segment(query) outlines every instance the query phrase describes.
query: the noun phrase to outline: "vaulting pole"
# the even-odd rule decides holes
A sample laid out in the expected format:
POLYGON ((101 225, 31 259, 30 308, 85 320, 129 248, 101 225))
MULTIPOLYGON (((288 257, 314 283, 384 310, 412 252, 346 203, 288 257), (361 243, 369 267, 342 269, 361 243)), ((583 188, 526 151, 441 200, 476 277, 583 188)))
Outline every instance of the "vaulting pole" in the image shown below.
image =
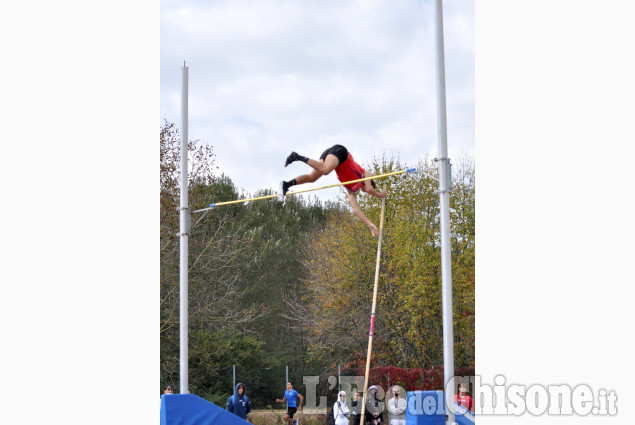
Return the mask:
POLYGON ((385 198, 383 198, 382 203, 377 252, 375 277, 373 295, 371 314, 368 346, 365 370, 364 389, 363 393, 361 418, 360 423, 364 424, 366 401, 371 357, 374 326, 377 294, 380 265, 380 260, 382 241, 383 230, 385 211, 385 198))

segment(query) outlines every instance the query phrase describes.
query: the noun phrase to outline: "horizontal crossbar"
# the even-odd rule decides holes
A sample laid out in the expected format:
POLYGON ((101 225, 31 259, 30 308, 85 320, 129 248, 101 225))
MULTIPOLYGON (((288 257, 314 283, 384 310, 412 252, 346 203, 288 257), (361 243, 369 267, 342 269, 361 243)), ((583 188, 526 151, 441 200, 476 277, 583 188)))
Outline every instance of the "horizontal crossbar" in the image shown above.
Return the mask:
MULTIPOLYGON (((344 182, 313 188, 290 192, 285 195, 289 196, 307 192, 320 190, 359 182, 374 179, 378 179, 405 173, 410 173, 416 171, 416 168, 411 168, 389 173, 344 182)), ((220 206, 242 203, 252 202, 253 201, 277 198, 278 194, 274 194, 246 199, 242 199, 215 203, 209 205, 209 207, 193 211, 195 213, 205 211, 220 206)))

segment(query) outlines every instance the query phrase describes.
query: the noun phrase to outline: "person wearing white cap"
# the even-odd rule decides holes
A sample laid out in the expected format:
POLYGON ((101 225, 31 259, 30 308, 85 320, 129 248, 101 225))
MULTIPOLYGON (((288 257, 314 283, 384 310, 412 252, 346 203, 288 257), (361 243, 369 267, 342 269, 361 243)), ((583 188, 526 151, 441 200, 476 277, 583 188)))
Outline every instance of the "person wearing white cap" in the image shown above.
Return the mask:
POLYGON ((346 403, 346 391, 340 391, 338 395, 338 399, 335 403, 333 409, 333 413, 335 420, 335 425, 348 425, 350 412, 348 407, 346 403))

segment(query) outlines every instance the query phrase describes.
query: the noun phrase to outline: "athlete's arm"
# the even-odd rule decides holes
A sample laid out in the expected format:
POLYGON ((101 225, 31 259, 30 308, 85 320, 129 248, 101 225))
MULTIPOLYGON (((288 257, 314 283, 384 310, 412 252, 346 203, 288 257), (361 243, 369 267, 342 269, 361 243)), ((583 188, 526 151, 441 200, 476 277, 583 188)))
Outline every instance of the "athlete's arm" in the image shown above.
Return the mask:
POLYGON ((299 406, 298 409, 300 411, 302 410, 303 402, 304 399, 302 395, 298 393, 298 397, 300 400, 299 406))
POLYGON ((368 226, 373 236, 377 237, 379 233, 376 226, 367 218, 361 210, 358 204, 356 194, 349 190, 350 189, 345 189, 348 197, 349 201, 354 213, 368 226))
MULTIPOLYGON (((368 193, 376 197, 382 199, 383 197, 384 199, 387 194, 387 190, 385 189, 380 193, 375 190, 370 182, 370 180, 365 180, 363 185, 361 188, 362 192, 368 193)), ((364 173, 364 178, 371 177, 371 176, 369 172, 365 170, 364 173)))

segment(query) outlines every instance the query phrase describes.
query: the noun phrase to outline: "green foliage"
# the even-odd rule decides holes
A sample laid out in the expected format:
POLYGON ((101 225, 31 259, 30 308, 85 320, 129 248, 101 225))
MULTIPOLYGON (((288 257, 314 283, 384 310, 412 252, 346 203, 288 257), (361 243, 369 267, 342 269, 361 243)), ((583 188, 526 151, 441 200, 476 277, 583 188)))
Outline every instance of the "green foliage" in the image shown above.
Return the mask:
MULTIPOLYGON (((199 329, 191 333, 190 345, 192 349, 189 358, 190 373, 193 378, 191 389, 200 395, 207 396, 209 400, 217 404, 216 395, 223 395, 222 405, 233 392, 232 373, 231 365, 238 365, 256 370, 265 370, 265 366, 273 360, 262 350, 263 343, 254 335, 242 333, 235 333, 228 329, 213 332, 203 329, 199 329)), ((253 374, 250 379, 249 386, 257 385, 258 377, 253 374)))

